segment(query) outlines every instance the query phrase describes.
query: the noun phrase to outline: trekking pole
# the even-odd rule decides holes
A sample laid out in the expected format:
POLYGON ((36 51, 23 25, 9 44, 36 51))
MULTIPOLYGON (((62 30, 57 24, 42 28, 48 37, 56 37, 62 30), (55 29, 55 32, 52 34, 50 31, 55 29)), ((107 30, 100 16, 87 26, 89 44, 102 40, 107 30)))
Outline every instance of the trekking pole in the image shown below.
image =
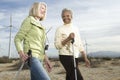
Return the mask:
POLYGON ((13 80, 17 80, 18 77, 25 63, 28 63, 29 67, 30 65, 30 59, 32 51, 30 49, 27 54, 28 54, 29 58, 24 62, 23 62, 15 75, 15 78, 14 76, 13 80))
POLYGON ((13 80, 17 80, 18 77, 20 72, 22 69, 25 63, 26 62, 23 62, 18 71, 13 79, 13 80))
POLYGON ((74 43, 74 37, 71 42, 72 44, 73 56, 74 62, 74 66, 75 72, 74 70, 75 74, 75 80, 77 80, 77 74, 76 63, 75 56, 73 43, 74 43))

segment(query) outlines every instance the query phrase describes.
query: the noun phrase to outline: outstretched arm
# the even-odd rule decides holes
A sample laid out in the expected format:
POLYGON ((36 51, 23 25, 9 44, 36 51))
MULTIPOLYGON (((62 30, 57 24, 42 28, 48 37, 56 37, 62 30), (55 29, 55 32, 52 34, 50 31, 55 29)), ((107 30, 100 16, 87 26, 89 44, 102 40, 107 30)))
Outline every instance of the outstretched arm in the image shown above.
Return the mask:
POLYGON ((90 62, 87 57, 86 53, 83 51, 81 51, 81 53, 86 63, 86 66, 89 67, 90 67, 90 62))

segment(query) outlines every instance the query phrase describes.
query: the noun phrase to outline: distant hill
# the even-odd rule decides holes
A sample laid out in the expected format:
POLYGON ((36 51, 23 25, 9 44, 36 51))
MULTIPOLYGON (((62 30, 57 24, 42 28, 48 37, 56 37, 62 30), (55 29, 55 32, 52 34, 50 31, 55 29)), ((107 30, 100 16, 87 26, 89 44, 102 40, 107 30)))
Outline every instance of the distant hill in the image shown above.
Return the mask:
POLYGON ((88 54, 88 56, 93 57, 109 57, 113 58, 116 57, 120 57, 120 52, 108 51, 99 51, 97 52, 92 52, 88 54))
MULTIPOLYGON (((120 57, 120 52, 108 51, 98 51, 96 52, 92 52, 88 54, 88 56, 95 57, 108 57, 112 58, 116 57, 120 57)), ((47 55, 51 58, 58 58, 59 56, 59 55, 58 51, 54 48, 49 48, 51 49, 48 49, 47 55)))

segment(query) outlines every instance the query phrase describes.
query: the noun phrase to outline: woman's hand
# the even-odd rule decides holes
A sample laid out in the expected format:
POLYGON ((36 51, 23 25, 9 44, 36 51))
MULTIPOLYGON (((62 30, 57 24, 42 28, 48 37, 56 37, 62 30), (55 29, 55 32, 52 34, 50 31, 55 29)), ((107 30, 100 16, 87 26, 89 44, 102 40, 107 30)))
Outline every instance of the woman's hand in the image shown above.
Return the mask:
POLYGON ((20 57, 23 62, 24 62, 28 59, 28 55, 23 52, 24 51, 20 51, 18 52, 20 57))
POLYGON ((81 51, 82 56, 83 56, 87 67, 90 67, 90 61, 89 61, 85 52, 86 51, 81 51))
POLYGON ((64 40, 61 42, 63 46, 67 44, 69 41, 70 43, 70 40, 74 39, 75 35, 74 33, 70 33, 68 37, 64 40))
POLYGON ((68 37, 69 41, 70 40, 74 39, 75 35, 74 33, 70 33, 68 37))
POLYGON ((46 67, 48 72, 51 72, 52 68, 52 66, 47 56, 45 54, 45 61, 44 59, 46 67))
POLYGON ((86 65, 88 67, 90 67, 90 60, 89 62, 88 58, 85 59, 86 65))

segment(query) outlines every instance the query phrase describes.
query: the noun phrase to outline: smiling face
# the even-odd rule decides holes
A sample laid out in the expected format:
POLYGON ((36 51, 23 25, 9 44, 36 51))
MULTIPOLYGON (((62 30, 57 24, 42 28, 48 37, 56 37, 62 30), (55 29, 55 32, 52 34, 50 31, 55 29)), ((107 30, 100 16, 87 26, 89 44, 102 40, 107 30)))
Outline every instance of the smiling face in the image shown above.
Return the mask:
POLYGON ((40 20, 43 20, 44 16, 45 18, 46 12, 46 6, 42 4, 39 9, 39 14, 40 20))
POLYGON ((67 24, 71 23, 72 18, 72 14, 70 10, 63 10, 62 15, 62 19, 65 24, 67 24))

